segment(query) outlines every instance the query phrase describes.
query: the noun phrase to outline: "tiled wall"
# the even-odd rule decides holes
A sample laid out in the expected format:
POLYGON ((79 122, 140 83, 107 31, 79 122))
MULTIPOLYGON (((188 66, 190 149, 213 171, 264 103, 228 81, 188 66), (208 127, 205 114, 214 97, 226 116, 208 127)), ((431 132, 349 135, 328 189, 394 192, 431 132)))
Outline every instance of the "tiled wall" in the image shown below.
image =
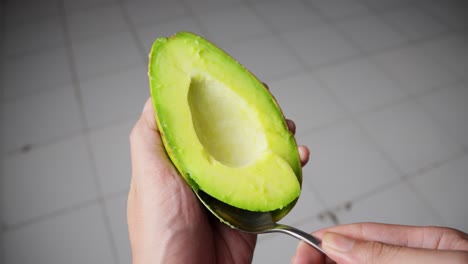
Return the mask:
MULTIPOLYGON (((146 74, 147 55, 154 39, 183 30, 203 35, 228 52, 270 86, 286 116, 296 121, 298 143, 307 145, 311 151, 310 163, 304 168, 303 194, 296 208, 282 221, 308 231, 339 223, 370 221, 422 225, 444 225, 468 231, 468 153, 468 9, 465 1, 407 0, 173 0, 169 1, 155 0, 3 0, 1 7, 1 147, 1 263, 131 263, 126 223, 126 197, 130 175, 128 134, 149 95, 146 74)), ((289 263, 298 241, 283 235, 261 235, 253 263, 289 263)))

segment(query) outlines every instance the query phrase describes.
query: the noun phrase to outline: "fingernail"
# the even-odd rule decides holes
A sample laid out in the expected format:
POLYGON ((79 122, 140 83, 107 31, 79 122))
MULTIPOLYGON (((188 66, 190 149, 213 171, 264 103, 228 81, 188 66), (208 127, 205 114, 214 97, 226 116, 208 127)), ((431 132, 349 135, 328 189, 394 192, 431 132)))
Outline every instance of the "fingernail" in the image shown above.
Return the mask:
POLYGON ((338 234, 329 232, 324 235, 322 239, 322 246, 326 248, 327 247, 328 247, 337 251, 343 252, 347 252, 352 249, 356 241, 352 239, 338 234))

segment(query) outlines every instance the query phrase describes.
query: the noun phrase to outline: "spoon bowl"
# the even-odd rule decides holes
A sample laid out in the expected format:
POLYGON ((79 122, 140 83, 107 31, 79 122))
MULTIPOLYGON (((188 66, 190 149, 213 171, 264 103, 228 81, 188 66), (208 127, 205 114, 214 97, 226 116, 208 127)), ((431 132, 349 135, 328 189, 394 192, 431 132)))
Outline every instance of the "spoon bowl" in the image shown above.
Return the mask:
POLYGON ((201 190, 195 191, 198 198, 208 210, 224 223, 233 228, 244 232, 257 234, 266 233, 273 233, 275 232, 287 234, 305 242, 322 253, 325 254, 321 246, 321 240, 305 232, 290 226, 276 223, 276 221, 286 215, 294 205, 294 202, 284 208, 269 212, 255 212, 237 208, 220 201, 212 197, 201 190))

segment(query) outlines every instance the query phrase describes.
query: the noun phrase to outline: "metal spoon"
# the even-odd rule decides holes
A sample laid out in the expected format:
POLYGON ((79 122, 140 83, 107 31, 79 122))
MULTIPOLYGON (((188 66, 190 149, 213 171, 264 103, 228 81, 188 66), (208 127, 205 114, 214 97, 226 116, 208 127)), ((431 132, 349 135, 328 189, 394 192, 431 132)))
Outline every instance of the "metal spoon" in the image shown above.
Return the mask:
POLYGON ((241 231, 257 234, 278 232, 287 234, 303 241, 310 245, 322 253, 325 254, 321 246, 321 240, 305 232, 293 227, 276 223, 277 219, 281 218, 294 206, 294 202, 284 208, 270 212, 254 212, 241 209, 231 206, 212 197, 201 190, 195 191, 195 192, 200 201, 204 204, 206 208, 214 214, 220 220, 231 227, 241 231))

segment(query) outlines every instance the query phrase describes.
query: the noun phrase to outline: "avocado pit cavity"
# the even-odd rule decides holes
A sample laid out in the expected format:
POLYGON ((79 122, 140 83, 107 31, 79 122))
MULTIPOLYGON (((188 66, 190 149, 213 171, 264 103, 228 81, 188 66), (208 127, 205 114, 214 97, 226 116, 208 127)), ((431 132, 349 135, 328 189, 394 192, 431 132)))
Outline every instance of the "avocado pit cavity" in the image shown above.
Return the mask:
POLYGON ((231 89, 219 81, 201 76, 193 76, 191 80, 188 95, 188 101, 191 113, 193 125, 197 136, 200 142, 211 156, 218 161, 226 165, 233 167, 240 167, 245 166, 256 161, 266 147, 267 142, 260 123, 252 110, 243 99, 239 96, 231 89))

